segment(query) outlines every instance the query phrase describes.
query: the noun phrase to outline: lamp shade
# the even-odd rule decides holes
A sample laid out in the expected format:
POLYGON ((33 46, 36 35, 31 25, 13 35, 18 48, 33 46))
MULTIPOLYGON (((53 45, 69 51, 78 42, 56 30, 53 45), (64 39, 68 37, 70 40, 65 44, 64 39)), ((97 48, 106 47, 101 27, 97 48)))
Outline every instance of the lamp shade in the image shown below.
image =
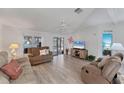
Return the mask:
POLYGON ((11 49, 15 49, 19 48, 19 44, 15 43, 11 43, 13 44, 10 44, 9 48, 11 49))
POLYGON ((114 50, 124 50, 124 48, 122 44, 120 43, 113 43, 111 49, 114 50))

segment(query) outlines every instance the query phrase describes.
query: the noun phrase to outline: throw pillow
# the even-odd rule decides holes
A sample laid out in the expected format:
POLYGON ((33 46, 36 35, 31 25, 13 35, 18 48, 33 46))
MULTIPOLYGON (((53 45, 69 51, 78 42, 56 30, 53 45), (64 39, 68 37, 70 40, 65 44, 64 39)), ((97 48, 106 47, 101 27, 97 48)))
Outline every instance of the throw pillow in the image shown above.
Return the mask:
POLYGON ((46 50, 44 49, 42 50, 40 50, 40 55, 46 55, 46 50))
POLYGON ((17 79, 22 72, 22 68, 21 67, 16 61, 17 60, 12 59, 11 62, 5 65, 1 68, 2 71, 10 77, 10 79, 14 80, 17 79))
POLYGON ((46 55, 50 54, 49 53, 49 49, 45 49, 46 55))

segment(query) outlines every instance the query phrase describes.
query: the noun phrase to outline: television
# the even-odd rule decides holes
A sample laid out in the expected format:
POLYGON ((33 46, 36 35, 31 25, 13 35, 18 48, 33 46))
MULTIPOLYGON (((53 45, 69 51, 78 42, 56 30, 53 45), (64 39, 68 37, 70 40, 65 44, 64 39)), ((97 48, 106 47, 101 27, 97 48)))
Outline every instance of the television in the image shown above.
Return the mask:
POLYGON ((85 41, 84 41, 76 40, 78 41, 74 41, 73 44, 73 48, 76 48, 85 49, 85 41))

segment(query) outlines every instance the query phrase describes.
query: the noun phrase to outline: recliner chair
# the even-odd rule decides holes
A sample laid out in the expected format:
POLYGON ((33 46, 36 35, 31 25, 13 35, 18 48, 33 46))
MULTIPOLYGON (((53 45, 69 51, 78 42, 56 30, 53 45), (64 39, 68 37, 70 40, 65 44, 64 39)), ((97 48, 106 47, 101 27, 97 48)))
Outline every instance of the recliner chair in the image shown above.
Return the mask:
POLYGON ((114 55, 104 60, 104 59, 105 58, 101 59, 105 61, 102 63, 102 60, 101 62, 94 62, 90 64, 86 65, 83 67, 82 66, 81 73, 81 77, 83 82, 87 84, 112 84, 113 82, 114 77, 118 74, 117 73, 121 66, 121 63, 123 59, 123 55, 124 54, 118 53, 114 55), (103 66, 99 66, 101 63, 103 64, 101 65, 103 66))

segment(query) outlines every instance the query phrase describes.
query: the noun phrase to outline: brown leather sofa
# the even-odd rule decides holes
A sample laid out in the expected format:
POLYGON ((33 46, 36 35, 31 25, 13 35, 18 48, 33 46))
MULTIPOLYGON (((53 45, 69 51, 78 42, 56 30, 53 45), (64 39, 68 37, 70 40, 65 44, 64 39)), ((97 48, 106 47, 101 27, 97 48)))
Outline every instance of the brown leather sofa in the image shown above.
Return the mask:
POLYGON ((31 65, 35 65, 47 62, 51 62, 53 59, 53 57, 52 52, 49 51, 49 54, 45 55, 40 55, 40 50, 47 49, 49 50, 49 48, 48 46, 44 46, 46 47, 36 48, 29 48, 27 49, 29 60, 31 64, 31 65))
POLYGON ((123 59, 123 55, 120 53, 119 53, 115 54, 115 55, 108 58, 103 58, 101 62, 100 63, 96 62, 91 63, 82 67, 81 72, 81 77, 83 82, 87 84, 110 84, 114 82, 114 81, 112 80, 117 79, 117 73, 119 70, 121 66, 121 63, 123 59), (116 75, 116 79, 115 77, 116 75))

